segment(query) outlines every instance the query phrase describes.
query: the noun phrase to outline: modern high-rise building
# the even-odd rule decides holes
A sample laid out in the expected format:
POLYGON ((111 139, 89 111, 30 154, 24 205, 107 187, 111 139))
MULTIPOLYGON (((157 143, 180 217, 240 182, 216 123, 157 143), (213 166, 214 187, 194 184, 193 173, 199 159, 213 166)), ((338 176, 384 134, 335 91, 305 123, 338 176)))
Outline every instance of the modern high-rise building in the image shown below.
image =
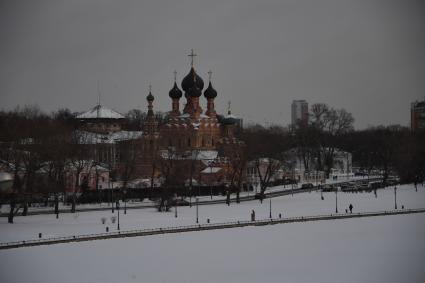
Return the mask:
POLYGON ((425 100, 423 101, 418 101, 411 103, 411 130, 415 131, 418 130, 425 130, 425 100))
POLYGON ((291 113, 292 121, 291 123, 293 127, 303 126, 307 126, 309 121, 308 102, 305 100, 293 100, 291 107, 291 113))

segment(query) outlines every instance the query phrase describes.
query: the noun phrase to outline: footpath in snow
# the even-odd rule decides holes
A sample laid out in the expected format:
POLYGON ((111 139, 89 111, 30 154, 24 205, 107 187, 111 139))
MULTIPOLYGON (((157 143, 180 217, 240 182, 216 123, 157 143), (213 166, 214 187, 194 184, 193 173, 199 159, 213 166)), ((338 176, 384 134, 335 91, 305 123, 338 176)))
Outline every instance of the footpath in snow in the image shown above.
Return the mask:
MULTIPOLYGON (((16 217, 14 225, 7 223, 7 218, 0 218, 0 242, 6 242, 38 239, 39 233, 45 238, 104 233, 107 226, 110 232, 117 231, 117 221, 112 224, 112 217, 117 218, 117 210, 113 214, 108 210, 69 214, 60 214, 59 220, 53 215, 37 215, 22 217, 16 217), (106 223, 102 225, 102 218, 106 223)), ((284 196, 271 199, 272 218, 277 218, 280 213, 283 218, 312 215, 324 215, 335 213, 336 203, 336 196, 335 192, 323 193, 323 201, 320 192, 311 192, 284 196)), ((190 207, 178 207, 176 218, 174 208, 168 212, 159 212, 154 208, 127 210, 127 214, 123 214, 123 209, 120 210, 120 230, 132 230, 190 225, 196 224, 196 206, 190 207)), ((198 215, 199 223, 205 224, 208 218, 213 223, 250 220, 250 214, 254 209, 257 219, 265 219, 269 217, 270 211, 270 199, 265 199, 262 204, 257 200, 243 202, 239 204, 233 203, 229 206, 222 204, 203 206, 198 206, 198 215)), ((372 193, 346 193, 338 192, 338 211, 343 214, 351 203, 354 207, 353 212, 364 212, 388 210, 394 209, 395 196, 393 187, 377 191, 377 197, 372 193)), ((425 188, 419 185, 417 193, 413 185, 397 186, 397 200, 398 208, 412 209, 425 207, 425 188)))
MULTIPOLYGON (((96 204, 77 204, 77 211, 81 212, 86 211, 106 210, 112 207, 110 203, 100 203, 96 204)), ((156 206, 156 203, 148 199, 141 201, 131 200, 126 203, 128 208, 150 208, 156 206)), ((300 188, 302 184, 297 184, 292 187, 292 185, 281 185, 267 188, 266 193, 287 192, 291 192, 293 188, 295 191, 300 188)), ((54 207, 37 206, 29 207, 29 214, 35 214, 54 213, 54 207)), ((364 177, 357 177, 341 178, 337 180, 332 180, 330 179, 326 180, 326 184, 335 184, 343 182, 352 181, 367 180, 370 178, 364 177)), ((198 199, 200 202, 219 201, 225 201, 227 196, 217 195, 213 196, 199 196, 198 199)), ((253 197, 260 190, 259 187, 252 191, 248 191, 240 192, 240 197, 253 197)), ((59 202, 59 210, 63 213, 69 213, 71 209, 71 205, 64 205, 63 202, 59 202)), ((0 207, 0 216, 7 217, 9 210, 9 205, 4 205, 0 207)), ((380 176, 370 176, 371 181, 373 179, 381 178, 380 176)), ((230 199, 235 200, 235 194, 232 194, 230 199)), ((193 203, 196 198, 192 198, 193 203)), ((185 200, 189 201, 189 197, 185 200)), ((314 185, 318 185, 315 182, 314 185)))

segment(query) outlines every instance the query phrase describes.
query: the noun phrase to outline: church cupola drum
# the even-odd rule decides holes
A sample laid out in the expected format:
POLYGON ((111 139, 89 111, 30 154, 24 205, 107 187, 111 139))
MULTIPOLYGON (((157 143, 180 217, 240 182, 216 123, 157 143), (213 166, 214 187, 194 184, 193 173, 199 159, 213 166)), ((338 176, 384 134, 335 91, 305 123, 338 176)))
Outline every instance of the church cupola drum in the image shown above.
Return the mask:
POLYGON ((149 86, 149 93, 146 98, 146 99, 148 103, 148 111, 146 119, 144 123, 143 131, 145 135, 150 134, 157 133, 158 123, 155 118, 153 110, 153 105, 154 97, 152 94, 152 88, 150 84, 149 86))
POLYGON ((211 79, 212 73, 211 69, 208 73, 209 75, 209 84, 207 88, 204 92, 204 95, 207 100, 207 110, 205 114, 211 117, 215 116, 216 114, 214 107, 214 100, 217 96, 217 92, 212 86, 211 79))
POLYGON ((179 107, 180 99, 182 96, 182 91, 178 88, 176 80, 177 80, 177 73, 178 72, 174 71, 174 83, 173 87, 169 92, 169 96, 172 100, 172 108, 171 115, 175 117, 176 116, 180 115, 180 111, 179 107))

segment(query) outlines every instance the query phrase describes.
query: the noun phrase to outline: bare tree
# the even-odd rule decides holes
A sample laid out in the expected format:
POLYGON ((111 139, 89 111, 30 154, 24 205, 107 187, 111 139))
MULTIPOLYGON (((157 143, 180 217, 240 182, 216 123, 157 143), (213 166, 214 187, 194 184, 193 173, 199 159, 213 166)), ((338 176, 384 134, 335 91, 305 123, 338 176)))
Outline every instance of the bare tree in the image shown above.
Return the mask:
POLYGON ((89 173, 94 165, 93 154, 91 153, 90 140, 90 136, 87 132, 79 131, 74 131, 71 141, 68 145, 69 147, 69 154, 68 158, 70 167, 70 172, 73 172, 75 180, 72 195, 71 212, 75 214, 76 208, 76 203, 77 191, 81 190, 83 184, 80 179, 82 171, 84 171, 89 173))
POLYGON ((158 202, 158 211, 168 211, 170 207, 171 193, 170 195, 169 189, 172 185, 176 183, 175 175, 176 173, 175 171, 176 163, 181 156, 171 147, 160 151, 160 155, 158 160, 158 164, 164 181, 160 189, 161 189, 160 198, 158 202))
POLYGON ((227 153, 229 165, 228 168, 228 172, 230 183, 230 188, 235 189, 236 193, 236 202, 239 203, 240 201, 240 193, 244 178, 244 174, 246 167, 247 163, 247 159, 246 148, 243 144, 236 143, 231 146, 231 148, 227 150, 228 154, 227 153))
POLYGON ((18 212, 19 208, 20 207, 16 208, 16 204, 19 200, 19 199, 22 194, 22 181, 20 176, 21 168, 20 166, 21 162, 21 151, 16 149, 12 143, 8 153, 9 159, 8 159, 9 170, 13 172, 13 182, 11 195, 10 202, 10 208, 8 218, 8 223, 13 223, 14 214, 15 216, 18 212))
POLYGON ((312 104, 312 124, 315 129, 319 131, 317 138, 317 142, 319 146, 318 159, 318 166, 324 168, 317 168, 319 169, 323 169, 328 177, 333 166, 333 161, 338 139, 345 134, 353 130, 354 117, 344 109, 334 109, 329 107, 325 104, 312 104))
POLYGON ((137 161, 141 159, 142 150, 141 145, 141 141, 130 136, 125 140, 119 143, 119 149, 120 153, 119 172, 120 178, 123 184, 123 189, 126 189, 129 181, 133 178, 135 173, 137 161))
POLYGON ((255 165, 256 169, 260 182, 260 202, 261 200, 261 203, 265 196, 265 192, 268 187, 269 187, 271 178, 273 177, 280 168, 282 163, 278 160, 269 158, 257 158, 255 161, 255 165), (265 165, 265 170, 262 169, 264 169, 263 165, 265 165))
POLYGON ((318 153, 320 148, 319 142, 319 132, 316 128, 311 125, 303 126, 299 125, 294 132, 294 137, 295 137, 294 141, 297 152, 296 152, 299 159, 303 162, 305 170, 310 170, 312 165, 311 162, 313 158, 318 157, 318 153))

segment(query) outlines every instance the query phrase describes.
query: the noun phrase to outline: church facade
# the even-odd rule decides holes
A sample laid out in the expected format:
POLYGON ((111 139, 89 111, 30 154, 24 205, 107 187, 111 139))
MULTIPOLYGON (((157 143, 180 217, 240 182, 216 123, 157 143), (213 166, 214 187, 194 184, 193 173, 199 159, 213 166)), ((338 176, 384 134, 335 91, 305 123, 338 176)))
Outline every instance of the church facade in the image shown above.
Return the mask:
MULTIPOLYGON (((230 105, 226 114, 220 115, 215 109, 215 100, 218 94, 213 85, 211 78, 212 72, 208 72, 209 78, 207 86, 201 77, 196 71, 192 61, 190 69, 179 85, 174 71, 174 81, 168 94, 170 101, 170 110, 160 119, 154 108, 155 98, 150 87, 147 97, 148 107, 146 116, 141 126, 137 131, 126 129, 127 119, 119 113, 103 106, 99 103, 93 108, 76 116, 79 125, 78 132, 80 137, 79 144, 92 148, 87 157, 111 169, 115 181, 130 184, 134 187, 142 187, 148 184, 166 184, 170 186, 190 186, 194 184, 205 185, 220 185, 233 183, 235 174, 232 164, 234 153, 239 153, 245 144, 236 137, 235 130, 241 127, 241 120, 231 114, 230 105), (206 105, 204 110, 200 104, 206 105)), ((195 56, 192 51, 191 57, 195 56)))

